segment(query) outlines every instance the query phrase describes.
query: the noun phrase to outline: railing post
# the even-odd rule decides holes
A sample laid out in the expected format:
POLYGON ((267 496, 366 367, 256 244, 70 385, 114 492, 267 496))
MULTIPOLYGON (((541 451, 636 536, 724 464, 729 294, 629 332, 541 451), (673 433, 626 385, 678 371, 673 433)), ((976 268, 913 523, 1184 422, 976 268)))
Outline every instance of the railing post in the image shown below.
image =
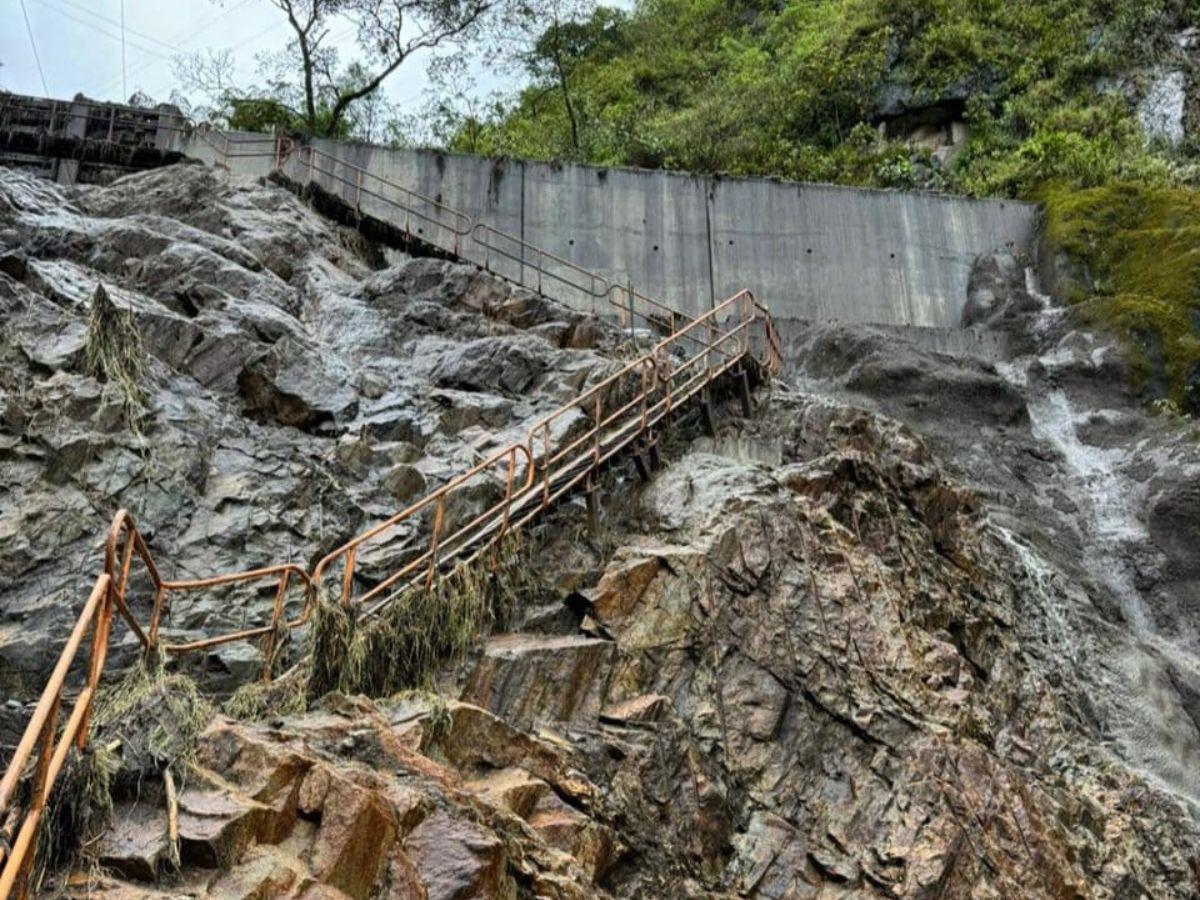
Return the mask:
POLYGON ((147 654, 152 654, 156 647, 159 629, 165 598, 165 593, 161 584, 156 585, 150 624, 148 633, 149 643, 147 650, 147 654))
POLYGON ((431 539, 430 556, 428 571, 425 584, 425 591, 431 590, 437 571, 438 557, 437 555, 445 507, 445 493, 439 496, 436 506, 433 531, 431 539))
POLYGON ((550 465, 551 445, 550 424, 546 423, 543 429, 543 508, 549 505, 550 495, 550 465))
POLYGON ((353 576, 356 565, 356 560, 358 548, 357 544, 351 546, 347 553, 342 582, 342 594, 341 599, 343 606, 348 608, 351 604, 351 599, 353 584, 353 576))
POLYGON ((671 410, 672 398, 672 378, 670 356, 668 351, 664 365, 665 399, 664 416, 671 410))
POLYGON ((707 347, 705 353, 705 377, 706 383, 711 380, 712 374, 712 355, 714 351, 715 335, 715 322, 711 315, 707 321, 707 347))
POLYGON ((635 315, 635 304, 633 287, 630 279, 627 283, 630 340, 633 341, 635 336, 635 325, 634 321, 635 315))
MULTIPOLYGON (((98 685, 107 654, 107 647, 114 611, 111 591, 106 590, 103 599, 97 604, 93 622, 93 632, 89 660, 87 686, 95 689, 98 685)), ((76 740, 76 748, 82 752, 86 745, 91 715, 91 704, 89 703, 83 714, 76 740)))
POLYGON ((598 466, 600 462, 600 439, 602 415, 602 399, 603 391, 597 391, 594 410, 595 422, 593 443, 594 447, 594 465, 598 466))
POLYGON ((510 448, 508 455, 508 464, 506 477, 505 502, 500 531, 498 536, 498 540, 502 539, 508 531, 511 508, 512 494, 515 477, 516 455, 516 446, 510 448))
POLYGON ((291 569, 284 569, 281 574, 273 608, 271 623, 271 630, 266 637, 264 644, 264 661, 261 679, 265 684, 271 680, 271 674, 278 643, 279 631, 279 623, 282 617, 284 602, 291 575, 291 569))
MULTIPOLYGON (((40 819, 45 807, 47 788, 47 777, 54 750, 54 740, 57 730, 57 723, 62 697, 60 685, 39 738, 38 757, 31 789, 30 804, 26 816, 26 823, 40 819)), ((13 894, 22 900, 28 895, 28 883, 36 851, 36 839, 33 839, 19 862, 15 880, 13 884, 13 894)))
POLYGON ((649 361, 641 368, 640 377, 640 421, 639 432, 645 432, 647 428, 648 394, 651 387, 648 383, 647 373, 648 367, 652 369, 654 364, 653 361, 649 361))

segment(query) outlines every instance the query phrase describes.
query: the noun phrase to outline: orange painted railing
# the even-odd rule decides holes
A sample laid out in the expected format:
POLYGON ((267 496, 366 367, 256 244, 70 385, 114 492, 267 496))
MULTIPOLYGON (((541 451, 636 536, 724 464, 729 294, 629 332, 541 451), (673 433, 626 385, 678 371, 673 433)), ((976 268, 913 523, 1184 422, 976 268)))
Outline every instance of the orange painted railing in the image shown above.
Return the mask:
MULTIPOLYGON (((88 725, 100 678, 107 659, 114 616, 121 615, 146 653, 158 647, 158 634, 168 594, 276 577, 278 586, 270 624, 188 644, 160 644, 163 651, 176 654, 255 637, 266 638, 264 672, 268 676, 276 649, 285 593, 293 576, 308 588, 309 574, 292 563, 192 581, 164 581, 130 514, 118 511, 106 536, 104 569, 97 578, 0 783, 0 819, 4 844, 0 846, 0 898, 26 895, 38 826, 52 788, 73 746, 82 751, 87 743, 88 725), (148 625, 143 628, 128 605, 128 590, 135 557, 141 562, 154 590, 152 610, 148 625), (85 637, 91 633, 84 685, 75 698, 65 725, 59 730, 60 713, 65 701, 69 676, 79 658, 85 637), (26 767, 36 750, 36 758, 23 809, 14 804, 26 767)), ((282 627, 298 627, 301 621, 284 622, 282 627)))
MULTIPOLYGON (((131 515, 118 511, 106 537, 104 563, 0 783, 0 899, 26 896, 40 821, 56 780, 72 748, 86 748, 91 711, 108 655, 114 617, 125 620, 143 652, 182 655, 237 641, 263 639, 263 680, 270 680, 283 634, 307 624, 321 581, 340 565, 340 600, 347 605, 364 606, 373 615, 404 587, 423 584, 428 589, 447 568, 494 544, 512 530, 521 528, 582 484, 590 487, 599 467, 650 434, 676 410, 711 387, 714 382, 746 365, 777 373, 782 362, 777 334, 768 311, 744 290, 696 319, 672 313, 670 334, 638 358, 530 427, 522 441, 517 441, 321 559, 310 574, 291 562, 195 580, 165 581, 131 515), (276 593, 268 619, 260 625, 188 642, 160 641, 160 631, 172 595, 273 579, 276 593), (404 527, 420 527, 426 515, 432 518, 426 547, 356 597, 357 573, 372 549, 404 527), (480 483, 493 485, 500 498, 464 523, 453 522, 455 502, 480 483), (135 563, 140 563, 153 593, 148 620, 144 627, 131 607, 130 582, 135 563), (82 687, 60 729, 61 711, 68 701, 68 677, 83 661, 79 651, 90 634, 82 687), (287 597, 292 588, 304 589, 299 613, 289 618, 287 597)), ((629 295, 643 305, 641 314, 662 325, 658 303, 629 295)))

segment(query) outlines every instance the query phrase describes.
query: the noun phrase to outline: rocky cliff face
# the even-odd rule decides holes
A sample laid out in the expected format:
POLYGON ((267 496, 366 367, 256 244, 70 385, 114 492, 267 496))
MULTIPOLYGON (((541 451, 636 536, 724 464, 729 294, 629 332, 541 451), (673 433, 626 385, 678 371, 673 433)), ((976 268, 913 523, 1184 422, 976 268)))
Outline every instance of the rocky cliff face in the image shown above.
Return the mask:
MULTIPOLYGON (((1064 602, 1061 593, 1034 585, 1005 534, 988 525, 976 495, 944 477, 919 438, 893 421, 807 396, 780 391, 770 399, 771 422, 727 423, 724 437, 692 447, 637 493, 636 506, 614 493, 601 538, 547 537, 538 556, 569 597, 560 609, 531 608, 517 632, 491 636, 473 658, 441 675, 438 692, 379 702, 328 697, 307 713, 248 725, 218 718, 203 738, 194 785, 181 801, 182 889, 190 896, 303 896, 319 882, 355 897, 636 896, 1187 897, 1199 889, 1194 825, 1182 805, 1112 754, 1080 698, 1088 688, 1083 675, 1046 665, 1046 653, 1067 652, 1046 602, 1064 602), (752 462, 766 448, 779 464, 752 462)), ((166 853, 162 812, 150 848, 112 836, 101 860, 120 873, 151 872, 166 853)), ((108 878, 90 885, 102 895, 122 896, 130 883, 108 878)))
MULTIPOLYGON (((682 428, 663 439, 666 464, 644 485, 622 468, 610 473, 596 529, 582 528, 583 510, 567 506, 528 537, 543 594, 517 597, 517 625, 442 668, 430 690, 373 700, 327 695, 302 712, 268 712, 253 722, 218 715, 201 738, 178 797, 179 846, 169 845, 166 810, 155 792, 119 801, 90 872, 56 873, 43 887, 94 896, 331 897, 1191 897, 1200 892, 1200 858, 1191 787, 1196 749, 1189 639, 1180 629, 1192 572, 1186 535, 1192 451, 1176 426, 1136 414, 1106 367, 1120 364, 1026 295, 995 301, 980 316, 1017 331, 1022 355, 1004 366, 935 355, 869 328, 813 327, 804 356, 803 390, 781 384, 758 395, 753 417, 722 409, 715 438, 682 428)), ((406 259, 384 269, 378 251, 336 233, 280 192, 178 167, 69 197, 6 174, 0 293, 16 326, 4 332, 4 523, 7 641, 0 651, 11 696, 25 701, 94 565, 94 542, 116 497, 134 508, 162 555, 197 573, 288 557, 306 561, 439 479, 612 365, 596 325, 448 263, 406 259), (132 305, 150 353, 147 421, 131 432, 109 390, 80 367, 87 298, 102 273, 116 302, 132 305), (159 263, 164 252, 206 267, 159 263)), ((262 597, 236 611, 210 606, 171 624, 196 632, 237 619, 262 597)), ((255 664, 253 647, 208 660, 227 681, 255 664)))
MULTIPOLYGON (((5 582, 0 638, 0 692, 19 701, 35 695, 99 566, 98 541, 118 506, 132 510, 167 578, 195 578, 284 560, 309 565, 374 521, 384 518, 523 433, 523 423, 558 406, 613 365, 593 349, 604 340, 595 322, 523 292, 514 292, 465 265, 411 258, 390 266, 351 232, 335 230, 280 189, 222 179, 205 167, 188 164, 128 178, 109 187, 71 191, 0 168, 0 474, 0 570, 5 582), (102 284, 117 308, 130 311, 145 354, 144 401, 132 428, 121 391, 90 373, 85 354, 91 297, 102 284)), ((258 622, 267 607, 261 595, 188 597, 171 611, 170 629, 176 636, 215 634, 258 622)), ((234 645, 215 654, 203 667, 238 682, 259 666, 257 649, 234 645)), ((417 535, 405 532, 382 549, 394 557, 407 551, 417 535)))

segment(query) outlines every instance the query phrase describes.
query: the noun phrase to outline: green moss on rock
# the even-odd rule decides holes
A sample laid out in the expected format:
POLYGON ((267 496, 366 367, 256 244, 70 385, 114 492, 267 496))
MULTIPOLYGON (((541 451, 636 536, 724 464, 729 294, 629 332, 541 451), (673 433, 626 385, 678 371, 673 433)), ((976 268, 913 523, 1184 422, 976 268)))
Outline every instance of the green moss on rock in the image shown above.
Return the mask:
POLYGON ((1200 392, 1195 382, 1200 371, 1200 190, 1122 182, 1079 191, 1058 184, 1043 189, 1040 198, 1045 205, 1047 250, 1052 254, 1064 256, 1077 275, 1056 286, 1066 299, 1079 305, 1081 314, 1092 323, 1108 327, 1125 340, 1132 352, 1136 374, 1150 394, 1158 394, 1192 413, 1200 412, 1200 392), (1154 380, 1162 380, 1161 389, 1156 389, 1154 380))

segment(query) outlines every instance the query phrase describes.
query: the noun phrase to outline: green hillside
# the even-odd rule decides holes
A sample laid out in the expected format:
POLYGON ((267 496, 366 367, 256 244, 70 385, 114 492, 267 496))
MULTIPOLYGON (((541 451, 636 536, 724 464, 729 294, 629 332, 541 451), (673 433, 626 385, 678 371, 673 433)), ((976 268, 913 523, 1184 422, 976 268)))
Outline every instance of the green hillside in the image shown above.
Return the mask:
POLYGON ((555 65, 544 65, 513 107, 494 120, 461 130, 455 146, 487 153, 736 174, 757 174, 884 187, 932 187, 976 195, 1022 196, 1048 177, 1094 186, 1116 177, 1159 180, 1172 177, 1178 153, 1154 153, 1146 145, 1129 95, 1139 92, 1139 71, 1171 50, 1173 33, 1195 18, 1187 3, 1156 0, 785 0, 776 4, 725 0, 641 0, 629 14, 603 9, 586 22, 548 29, 536 51, 547 62, 563 61, 564 80, 555 65), (924 117, 935 123, 956 118, 971 134, 950 162, 913 148, 899 131, 924 117), (575 112, 577 142, 569 121, 575 112))

